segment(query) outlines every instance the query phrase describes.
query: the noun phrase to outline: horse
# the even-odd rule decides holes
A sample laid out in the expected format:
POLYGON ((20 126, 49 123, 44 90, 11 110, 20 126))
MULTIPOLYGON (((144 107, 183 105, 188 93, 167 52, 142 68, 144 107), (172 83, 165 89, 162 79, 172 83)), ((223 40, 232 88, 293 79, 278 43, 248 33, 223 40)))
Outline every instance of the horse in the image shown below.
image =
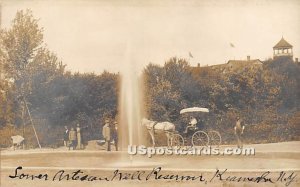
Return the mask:
POLYGON ((165 133, 166 137, 167 137, 167 141, 168 147, 172 146, 172 143, 169 142, 172 142, 172 136, 175 131, 175 126, 173 123, 167 122, 159 122, 153 121, 143 118, 141 122, 142 126, 145 126, 147 129, 152 139, 153 147, 155 147, 155 139, 154 134, 157 133, 165 133))

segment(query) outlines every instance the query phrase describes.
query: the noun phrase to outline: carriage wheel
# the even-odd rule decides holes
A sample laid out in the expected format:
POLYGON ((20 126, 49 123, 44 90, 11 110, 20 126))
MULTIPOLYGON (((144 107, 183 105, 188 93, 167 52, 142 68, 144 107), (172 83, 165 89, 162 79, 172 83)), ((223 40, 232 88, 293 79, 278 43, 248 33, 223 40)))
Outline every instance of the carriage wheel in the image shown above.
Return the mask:
POLYGON ((209 131, 208 134, 209 138, 209 142, 211 146, 215 146, 214 145, 218 146, 220 145, 222 140, 221 141, 221 136, 219 132, 217 131, 209 131))
POLYGON ((192 137, 192 145, 195 146, 208 146, 209 144, 209 138, 207 134, 208 133, 206 133, 202 131, 198 131, 194 133, 192 137))
POLYGON ((172 146, 178 146, 179 147, 184 146, 184 138, 179 134, 173 134, 172 141, 172 146))

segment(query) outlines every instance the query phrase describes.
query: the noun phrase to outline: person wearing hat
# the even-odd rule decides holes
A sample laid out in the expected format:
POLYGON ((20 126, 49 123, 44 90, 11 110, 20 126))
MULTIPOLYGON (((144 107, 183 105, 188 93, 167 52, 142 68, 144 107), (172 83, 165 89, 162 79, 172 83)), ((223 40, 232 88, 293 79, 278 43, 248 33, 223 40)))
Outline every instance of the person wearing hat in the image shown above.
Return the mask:
POLYGON ((118 151, 118 125, 117 121, 114 121, 113 125, 111 127, 111 135, 113 141, 114 139, 114 143, 116 151, 118 151))
POLYGON ((68 147, 69 137, 69 130, 67 126, 64 126, 65 129, 64 134, 64 138, 63 136, 64 142, 64 146, 67 147, 68 147))
POLYGON ((103 126, 102 133, 104 140, 105 138, 105 142, 107 145, 107 151, 111 151, 110 143, 111 139, 111 131, 109 121, 107 118, 105 121, 105 125, 103 126))
POLYGON ((237 144, 238 148, 242 148, 243 144, 242 140, 242 136, 245 126, 243 125, 242 124, 241 120, 238 116, 236 119, 236 124, 234 128, 234 132, 237 139, 237 144))

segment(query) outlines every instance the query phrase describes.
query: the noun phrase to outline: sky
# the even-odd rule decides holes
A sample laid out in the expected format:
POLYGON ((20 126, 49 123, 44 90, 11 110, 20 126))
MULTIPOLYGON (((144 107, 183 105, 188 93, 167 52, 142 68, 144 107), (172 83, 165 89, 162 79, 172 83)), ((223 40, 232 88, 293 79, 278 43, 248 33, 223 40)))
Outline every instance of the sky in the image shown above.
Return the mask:
POLYGON ((30 8, 33 12, 34 17, 39 19, 40 26, 44 28, 44 40, 50 50, 54 52, 63 63, 67 64, 67 69, 72 71, 101 73, 105 70, 112 72, 118 72, 125 68, 136 68, 138 72, 149 63, 164 65, 165 61, 172 57, 186 58, 195 67, 198 63, 202 66, 224 63, 231 59, 245 59, 249 55, 253 59, 264 60, 273 56, 273 47, 283 36, 294 48, 294 57, 300 57, 300 1, 296 0, 225 0, 221 1, 211 0, 194 1, 196 0, 174 1, 168 0, 162 1, 156 0, 144 1, 130 0, 126 1, 118 0, 107 1, 85 0, 62 0, 58 1, 44 0, 2 0, 2 28, 9 28, 15 15, 18 10, 30 8), (189 56, 190 52, 194 58, 189 56))

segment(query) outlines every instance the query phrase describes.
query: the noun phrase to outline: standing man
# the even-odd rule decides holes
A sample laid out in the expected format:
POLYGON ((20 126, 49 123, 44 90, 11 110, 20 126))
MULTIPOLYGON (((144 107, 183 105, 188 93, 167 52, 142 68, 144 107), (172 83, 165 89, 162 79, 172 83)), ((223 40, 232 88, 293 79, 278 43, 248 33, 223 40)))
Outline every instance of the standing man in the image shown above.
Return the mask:
POLYGON ((67 126, 64 126, 65 129, 64 134, 64 146, 67 147, 68 146, 69 138, 69 131, 67 126))
POLYGON ((71 146, 72 146, 74 151, 76 147, 76 132, 73 127, 72 127, 69 133, 69 142, 70 140, 69 149, 69 151, 71 146))
POLYGON ((234 128, 236 139, 237 137, 237 144, 238 148, 242 148, 243 147, 242 136, 245 126, 241 124, 241 121, 239 117, 237 117, 236 120, 236 124, 234 128))
POLYGON ((111 128, 111 136, 114 141, 114 143, 116 151, 118 151, 118 125, 117 121, 115 121, 111 128))
POLYGON ((103 127, 102 132, 103 138, 104 138, 107 145, 107 151, 111 151, 110 143, 111 139, 111 131, 109 121, 107 118, 105 121, 105 125, 103 127))

